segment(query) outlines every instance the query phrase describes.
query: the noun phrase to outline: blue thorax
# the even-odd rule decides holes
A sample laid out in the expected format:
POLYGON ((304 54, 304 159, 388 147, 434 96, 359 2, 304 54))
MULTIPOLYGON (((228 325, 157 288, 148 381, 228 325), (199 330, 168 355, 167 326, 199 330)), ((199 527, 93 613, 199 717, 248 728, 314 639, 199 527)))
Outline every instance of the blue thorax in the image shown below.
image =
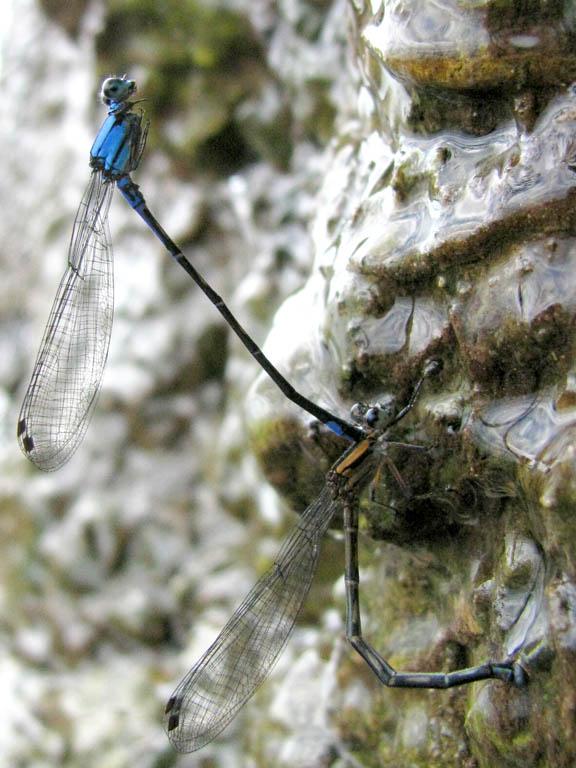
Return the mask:
POLYGON ((142 128, 142 114, 134 114, 131 110, 133 105, 128 102, 111 102, 109 112, 97 135, 90 152, 90 164, 92 168, 102 170, 105 176, 117 181, 131 172, 137 167, 143 151, 147 132, 147 125, 142 128))

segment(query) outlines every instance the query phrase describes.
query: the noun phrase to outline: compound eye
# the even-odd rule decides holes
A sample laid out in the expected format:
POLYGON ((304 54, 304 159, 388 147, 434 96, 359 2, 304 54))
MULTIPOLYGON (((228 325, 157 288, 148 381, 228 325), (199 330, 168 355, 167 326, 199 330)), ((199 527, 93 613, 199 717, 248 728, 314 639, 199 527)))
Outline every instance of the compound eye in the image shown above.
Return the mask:
POLYGON ((365 415, 367 410, 367 406, 362 403, 356 403, 351 407, 350 412, 350 416, 351 420, 358 424, 365 424, 365 415))
POLYGON ((363 403, 357 403, 350 409, 350 417, 355 423, 372 428, 376 427, 381 418, 382 410, 381 406, 369 406, 363 403))
POLYGON ((368 409, 365 414, 364 418, 365 422, 368 427, 375 428, 380 418, 381 410, 378 406, 373 406, 368 409))

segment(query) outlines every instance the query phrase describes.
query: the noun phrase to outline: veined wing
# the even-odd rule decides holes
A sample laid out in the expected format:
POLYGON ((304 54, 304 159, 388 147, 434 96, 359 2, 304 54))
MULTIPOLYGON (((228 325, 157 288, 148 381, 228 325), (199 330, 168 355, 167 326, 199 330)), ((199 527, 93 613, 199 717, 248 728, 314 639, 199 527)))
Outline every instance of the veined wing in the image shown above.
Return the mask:
POLYGON ((83 438, 97 399, 108 351, 113 315, 113 269, 112 250, 107 220, 114 183, 105 180, 99 171, 94 171, 82 199, 76 215, 69 251, 68 266, 57 292, 18 421, 18 438, 23 453, 41 469, 48 471, 57 469, 68 460, 83 438))
POLYGON ((212 645, 181 682, 168 702, 166 709, 166 727, 169 738, 178 751, 191 752, 201 748, 217 736, 266 678, 284 647, 290 635, 313 578, 319 551, 319 544, 338 506, 327 486, 315 502, 310 506, 284 543, 274 564, 258 581, 212 645))

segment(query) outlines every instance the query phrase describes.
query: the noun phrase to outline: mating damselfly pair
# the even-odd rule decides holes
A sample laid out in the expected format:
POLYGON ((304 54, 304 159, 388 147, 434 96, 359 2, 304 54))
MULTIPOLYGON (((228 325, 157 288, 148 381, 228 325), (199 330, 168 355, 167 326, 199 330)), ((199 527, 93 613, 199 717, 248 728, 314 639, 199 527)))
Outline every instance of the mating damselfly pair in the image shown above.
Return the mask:
POLYGON ((113 315, 111 246, 107 221, 112 192, 115 185, 171 254, 209 298, 255 358, 289 399, 352 443, 328 473, 325 489, 309 507, 285 542, 272 568, 258 581, 212 645, 182 681, 166 705, 166 729, 173 744, 182 751, 194 751, 212 740, 231 720, 268 675, 290 635, 313 578, 321 540, 337 510, 343 510, 345 541, 345 578, 347 601, 346 635, 381 682, 392 687, 417 688, 446 688, 492 678, 520 685, 526 681, 523 669, 513 658, 445 673, 397 673, 361 636, 357 541, 358 499, 386 456, 390 430, 410 409, 424 381, 438 367, 430 363, 416 385, 408 405, 395 415, 384 419, 378 408, 356 408, 357 421, 345 420, 320 407, 293 388, 234 317, 219 295, 209 286, 152 215, 138 186, 130 179, 144 152, 148 124, 130 99, 136 89, 135 81, 114 77, 103 82, 102 99, 110 109, 92 147, 90 158, 92 173, 74 222, 67 267, 52 309, 18 423, 18 437, 24 453, 43 470, 54 470, 67 461, 81 442, 96 402, 108 351, 113 315))

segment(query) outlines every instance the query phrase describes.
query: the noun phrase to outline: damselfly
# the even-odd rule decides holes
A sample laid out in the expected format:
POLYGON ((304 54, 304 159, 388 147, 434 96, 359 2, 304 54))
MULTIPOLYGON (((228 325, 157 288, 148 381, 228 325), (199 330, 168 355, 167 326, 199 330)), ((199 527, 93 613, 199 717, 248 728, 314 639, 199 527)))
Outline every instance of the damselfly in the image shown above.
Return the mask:
MULTIPOLYGON (((182 681, 168 701, 166 709, 166 730, 175 748, 183 752, 192 752, 206 745, 224 729, 267 677, 289 638, 314 576, 321 540, 336 512, 342 509, 345 546, 346 637, 382 683, 390 687, 411 688, 449 688, 491 678, 518 685, 524 685, 526 678, 522 666, 511 659, 444 673, 397 673, 362 636, 359 599, 358 542, 358 498, 386 457, 387 448, 395 444, 387 439, 389 429, 404 417, 413 404, 424 379, 437 365, 431 362, 418 383, 408 404, 385 424, 379 426, 379 408, 360 409, 363 424, 362 437, 349 447, 328 473, 326 485, 320 495, 308 508, 283 544, 273 565, 257 582, 217 638, 182 681)), ((422 450, 420 446, 402 445, 407 448, 422 450)))
POLYGON ((361 425, 351 423, 323 409, 295 390, 245 331, 216 292, 208 285, 152 215, 138 186, 129 175, 137 167, 144 149, 148 125, 129 99, 137 87, 132 79, 113 77, 104 81, 101 94, 110 111, 92 146, 90 162, 92 174, 75 219, 68 259, 68 266, 56 296, 18 422, 19 442, 25 454, 43 470, 54 470, 67 461, 82 440, 97 398, 108 351, 113 310, 112 255, 107 219, 114 184, 177 261, 213 303, 246 347, 287 397, 352 444, 329 472, 325 489, 307 511, 284 544, 273 567, 258 582, 213 644, 178 687, 166 706, 168 736, 177 749, 190 752, 208 743, 228 724, 269 673, 289 637, 312 580, 322 537, 337 509, 343 508, 346 551, 347 637, 381 681, 392 687, 445 688, 491 678, 522 685, 526 678, 520 665, 511 659, 447 673, 398 673, 362 638, 359 611, 357 544, 357 499, 386 454, 388 429, 400 420, 411 407, 423 380, 418 384, 409 404, 382 428, 378 424, 378 408, 366 409, 361 425))
POLYGON ((93 144, 90 155, 91 177, 76 214, 68 256, 68 265, 56 295, 19 417, 17 431, 19 442, 24 454, 41 469, 48 471, 57 469, 69 459, 83 438, 98 397, 109 346, 113 314, 113 273, 112 250, 108 227, 108 213, 114 184, 175 259, 208 297, 254 357, 287 397, 340 435, 352 440, 362 439, 361 430, 320 407, 294 389, 242 327, 220 297, 204 280, 152 215, 139 188, 132 180, 130 174, 139 164, 146 142, 148 124, 130 99, 136 88, 135 82, 124 77, 106 78, 101 89, 101 99, 109 108, 109 112, 93 144))

